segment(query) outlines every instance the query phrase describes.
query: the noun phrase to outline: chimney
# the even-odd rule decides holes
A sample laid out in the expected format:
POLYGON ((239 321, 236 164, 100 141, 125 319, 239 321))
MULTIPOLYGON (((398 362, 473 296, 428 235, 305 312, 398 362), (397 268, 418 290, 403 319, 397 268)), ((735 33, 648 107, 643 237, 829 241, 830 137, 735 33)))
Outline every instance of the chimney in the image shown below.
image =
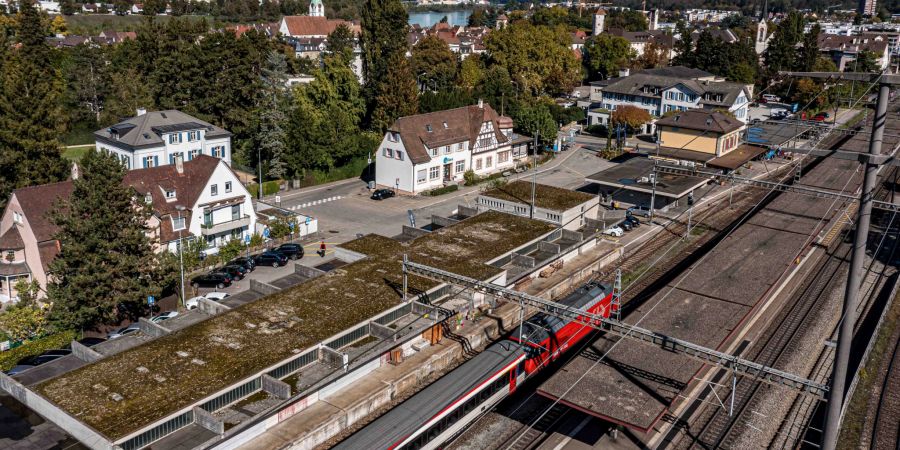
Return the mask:
POLYGON ((179 154, 176 154, 174 159, 176 170, 179 175, 181 175, 184 173, 183 160, 183 156, 181 153, 177 153, 179 154))
POLYGON ((140 107, 136 109, 136 116, 141 116, 145 114, 146 114, 147 111, 146 108, 140 107))
POLYGON ((483 109, 483 100, 479 98, 478 103, 478 105, 479 109, 483 109))

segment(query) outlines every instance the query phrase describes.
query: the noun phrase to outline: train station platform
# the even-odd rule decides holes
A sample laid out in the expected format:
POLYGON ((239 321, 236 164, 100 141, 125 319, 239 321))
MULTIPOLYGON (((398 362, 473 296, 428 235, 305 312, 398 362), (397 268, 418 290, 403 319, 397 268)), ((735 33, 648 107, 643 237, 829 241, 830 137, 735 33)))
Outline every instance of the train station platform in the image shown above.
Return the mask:
MULTIPOLYGON (((653 191, 653 186, 649 177, 653 172, 654 163, 651 159, 639 156, 634 156, 622 163, 586 177, 584 181, 615 189, 622 189, 650 195, 653 191)), ((674 200, 684 197, 690 192, 706 184, 708 180, 695 178, 683 177, 673 175, 661 174, 656 184, 656 195, 674 200)))

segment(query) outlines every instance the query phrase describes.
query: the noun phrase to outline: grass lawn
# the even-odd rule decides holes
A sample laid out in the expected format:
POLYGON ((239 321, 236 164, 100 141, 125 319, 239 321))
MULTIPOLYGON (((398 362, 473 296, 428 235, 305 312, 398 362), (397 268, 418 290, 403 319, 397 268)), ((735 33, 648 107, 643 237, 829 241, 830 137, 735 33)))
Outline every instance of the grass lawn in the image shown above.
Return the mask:
POLYGON ((63 151, 62 156, 63 158, 73 162, 77 162, 81 160, 84 156, 93 146, 87 147, 65 148, 63 151))

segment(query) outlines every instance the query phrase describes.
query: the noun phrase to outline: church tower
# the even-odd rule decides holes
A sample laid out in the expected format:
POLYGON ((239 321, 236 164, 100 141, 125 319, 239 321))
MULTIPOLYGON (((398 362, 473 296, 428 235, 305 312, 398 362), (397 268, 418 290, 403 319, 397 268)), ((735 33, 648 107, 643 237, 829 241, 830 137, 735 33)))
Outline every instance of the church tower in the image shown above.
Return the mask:
POLYGON ((324 17, 325 15, 324 10, 324 6, 321 0, 311 0, 309 6, 309 11, 308 15, 314 17, 324 17))
POLYGON ((606 11, 603 9, 599 9, 594 13, 593 20, 592 35, 597 36, 603 33, 605 26, 605 19, 606 11))
POLYGON ((757 27, 757 30, 755 44, 755 50, 757 54, 761 54, 765 52, 768 43, 767 26, 767 0, 764 4, 763 12, 757 27))

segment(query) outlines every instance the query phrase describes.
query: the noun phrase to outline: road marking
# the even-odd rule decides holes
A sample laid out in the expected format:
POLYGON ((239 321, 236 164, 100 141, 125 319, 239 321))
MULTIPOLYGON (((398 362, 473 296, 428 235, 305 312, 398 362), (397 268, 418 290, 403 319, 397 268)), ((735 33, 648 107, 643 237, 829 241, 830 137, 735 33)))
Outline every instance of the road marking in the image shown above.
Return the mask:
POLYGON ((292 206, 288 208, 293 211, 318 205, 333 201, 342 200, 345 197, 339 196, 334 196, 328 198, 312 201, 297 205, 292 206))

